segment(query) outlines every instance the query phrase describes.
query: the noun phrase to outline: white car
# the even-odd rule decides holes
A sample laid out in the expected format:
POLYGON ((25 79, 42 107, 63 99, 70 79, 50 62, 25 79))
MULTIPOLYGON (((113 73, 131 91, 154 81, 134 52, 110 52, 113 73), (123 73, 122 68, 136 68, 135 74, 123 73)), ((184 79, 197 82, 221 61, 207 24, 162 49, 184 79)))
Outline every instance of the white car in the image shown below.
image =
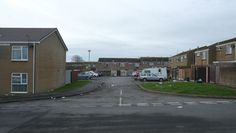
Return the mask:
POLYGON ((163 82, 161 81, 167 80, 167 69, 165 66, 164 68, 160 67, 158 68, 149 68, 142 70, 140 77, 140 80, 146 81, 149 80, 157 80, 163 82))
POLYGON ((99 74, 92 71, 89 71, 89 74, 90 72, 93 77, 98 77, 99 75, 99 74))

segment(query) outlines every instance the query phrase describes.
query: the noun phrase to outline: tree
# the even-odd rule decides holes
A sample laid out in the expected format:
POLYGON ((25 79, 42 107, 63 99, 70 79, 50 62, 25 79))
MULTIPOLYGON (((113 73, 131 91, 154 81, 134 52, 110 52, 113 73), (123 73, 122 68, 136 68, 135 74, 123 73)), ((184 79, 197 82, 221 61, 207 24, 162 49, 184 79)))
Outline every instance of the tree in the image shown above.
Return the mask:
POLYGON ((83 62, 84 61, 82 57, 78 55, 73 55, 71 59, 72 62, 83 62))

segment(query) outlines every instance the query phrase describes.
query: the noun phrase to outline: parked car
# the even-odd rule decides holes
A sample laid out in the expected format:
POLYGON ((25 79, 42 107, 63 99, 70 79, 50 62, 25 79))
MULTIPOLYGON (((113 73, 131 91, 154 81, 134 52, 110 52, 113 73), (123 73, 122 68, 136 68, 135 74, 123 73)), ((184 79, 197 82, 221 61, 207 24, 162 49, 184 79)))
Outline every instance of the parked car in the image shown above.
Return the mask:
POLYGON ((149 68, 142 70, 140 77, 140 80, 145 81, 150 80, 154 80, 161 81, 161 82, 165 80, 167 80, 167 68, 165 67, 161 67, 157 68, 149 68))
POLYGON ((133 77, 138 77, 140 73, 140 71, 134 71, 132 74, 133 77))
POLYGON ((140 76, 141 71, 140 73, 140 71, 135 71, 132 73, 132 77, 133 76, 135 80, 138 80, 140 76))
POLYGON ((89 72, 82 72, 78 74, 78 79, 81 80, 86 80, 94 78, 93 77, 93 75, 89 72))
POLYGON ((93 72, 95 71, 89 71, 90 74, 94 77, 98 77, 99 75, 100 74, 93 72))
POLYGON ((103 74, 104 73, 100 72, 98 74, 99 77, 103 76, 103 74))

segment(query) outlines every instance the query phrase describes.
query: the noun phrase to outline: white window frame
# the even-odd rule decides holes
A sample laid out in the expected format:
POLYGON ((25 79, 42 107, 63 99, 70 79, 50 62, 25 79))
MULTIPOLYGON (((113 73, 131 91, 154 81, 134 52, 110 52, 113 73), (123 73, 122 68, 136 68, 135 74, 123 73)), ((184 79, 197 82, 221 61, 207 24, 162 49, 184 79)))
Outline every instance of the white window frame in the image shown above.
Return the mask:
POLYGON ((125 63, 120 63, 120 67, 125 67, 125 63))
POLYGON ((187 59, 187 55, 184 55, 184 59, 187 59))
POLYGON ((205 51, 203 52, 202 53, 202 60, 206 60, 207 58, 207 52, 205 51))
POLYGON ((11 93, 28 93, 28 73, 12 73, 11 76, 11 93), (25 92, 21 92, 13 91, 13 85, 26 85, 27 87, 25 92), (21 76, 19 76, 21 79, 21 83, 13 83, 13 76, 14 74, 18 74, 21 76), (22 80, 23 80, 22 77, 23 74, 27 75, 26 76, 26 83, 23 83, 22 80))
POLYGON ((233 47, 232 49, 231 45, 226 45, 225 49, 226 48, 225 50, 227 51, 225 51, 227 55, 231 55, 232 53, 233 47))
POLYGON ((222 47, 217 47, 216 49, 217 51, 221 51, 222 49, 222 47))
POLYGON ((29 52, 28 54, 29 50, 28 46, 12 46, 11 53, 11 60, 14 61, 28 61, 29 56, 28 58, 28 56, 29 52), (19 48, 21 52, 20 55, 21 53, 21 58, 19 59, 14 59, 13 56, 13 52, 14 48, 19 48), (25 59, 23 59, 23 48, 26 47, 27 49, 27 58, 25 59))
POLYGON ((201 56, 200 55, 200 52, 197 52, 197 57, 201 56))
POLYGON ((184 60, 184 56, 181 56, 180 58, 180 62, 183 62, 184 60))
POLYGON ((139 67, 141 65, 139 63, 135 63, 134 65, 135 67, 139 67))
POLYGON ((154 63, 153 62, 149 62, 149 66, 154 66, 154 63))

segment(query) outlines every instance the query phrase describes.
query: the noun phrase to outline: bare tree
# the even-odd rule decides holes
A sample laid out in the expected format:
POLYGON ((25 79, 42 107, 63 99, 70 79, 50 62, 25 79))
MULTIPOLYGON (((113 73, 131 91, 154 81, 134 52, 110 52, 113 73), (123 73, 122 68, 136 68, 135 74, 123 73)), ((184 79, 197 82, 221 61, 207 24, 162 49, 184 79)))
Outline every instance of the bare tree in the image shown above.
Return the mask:
POLYGON ((71 59, 72 62, 83 62, 84 61, 82 57, 78 55, 73 55, 71 59))

